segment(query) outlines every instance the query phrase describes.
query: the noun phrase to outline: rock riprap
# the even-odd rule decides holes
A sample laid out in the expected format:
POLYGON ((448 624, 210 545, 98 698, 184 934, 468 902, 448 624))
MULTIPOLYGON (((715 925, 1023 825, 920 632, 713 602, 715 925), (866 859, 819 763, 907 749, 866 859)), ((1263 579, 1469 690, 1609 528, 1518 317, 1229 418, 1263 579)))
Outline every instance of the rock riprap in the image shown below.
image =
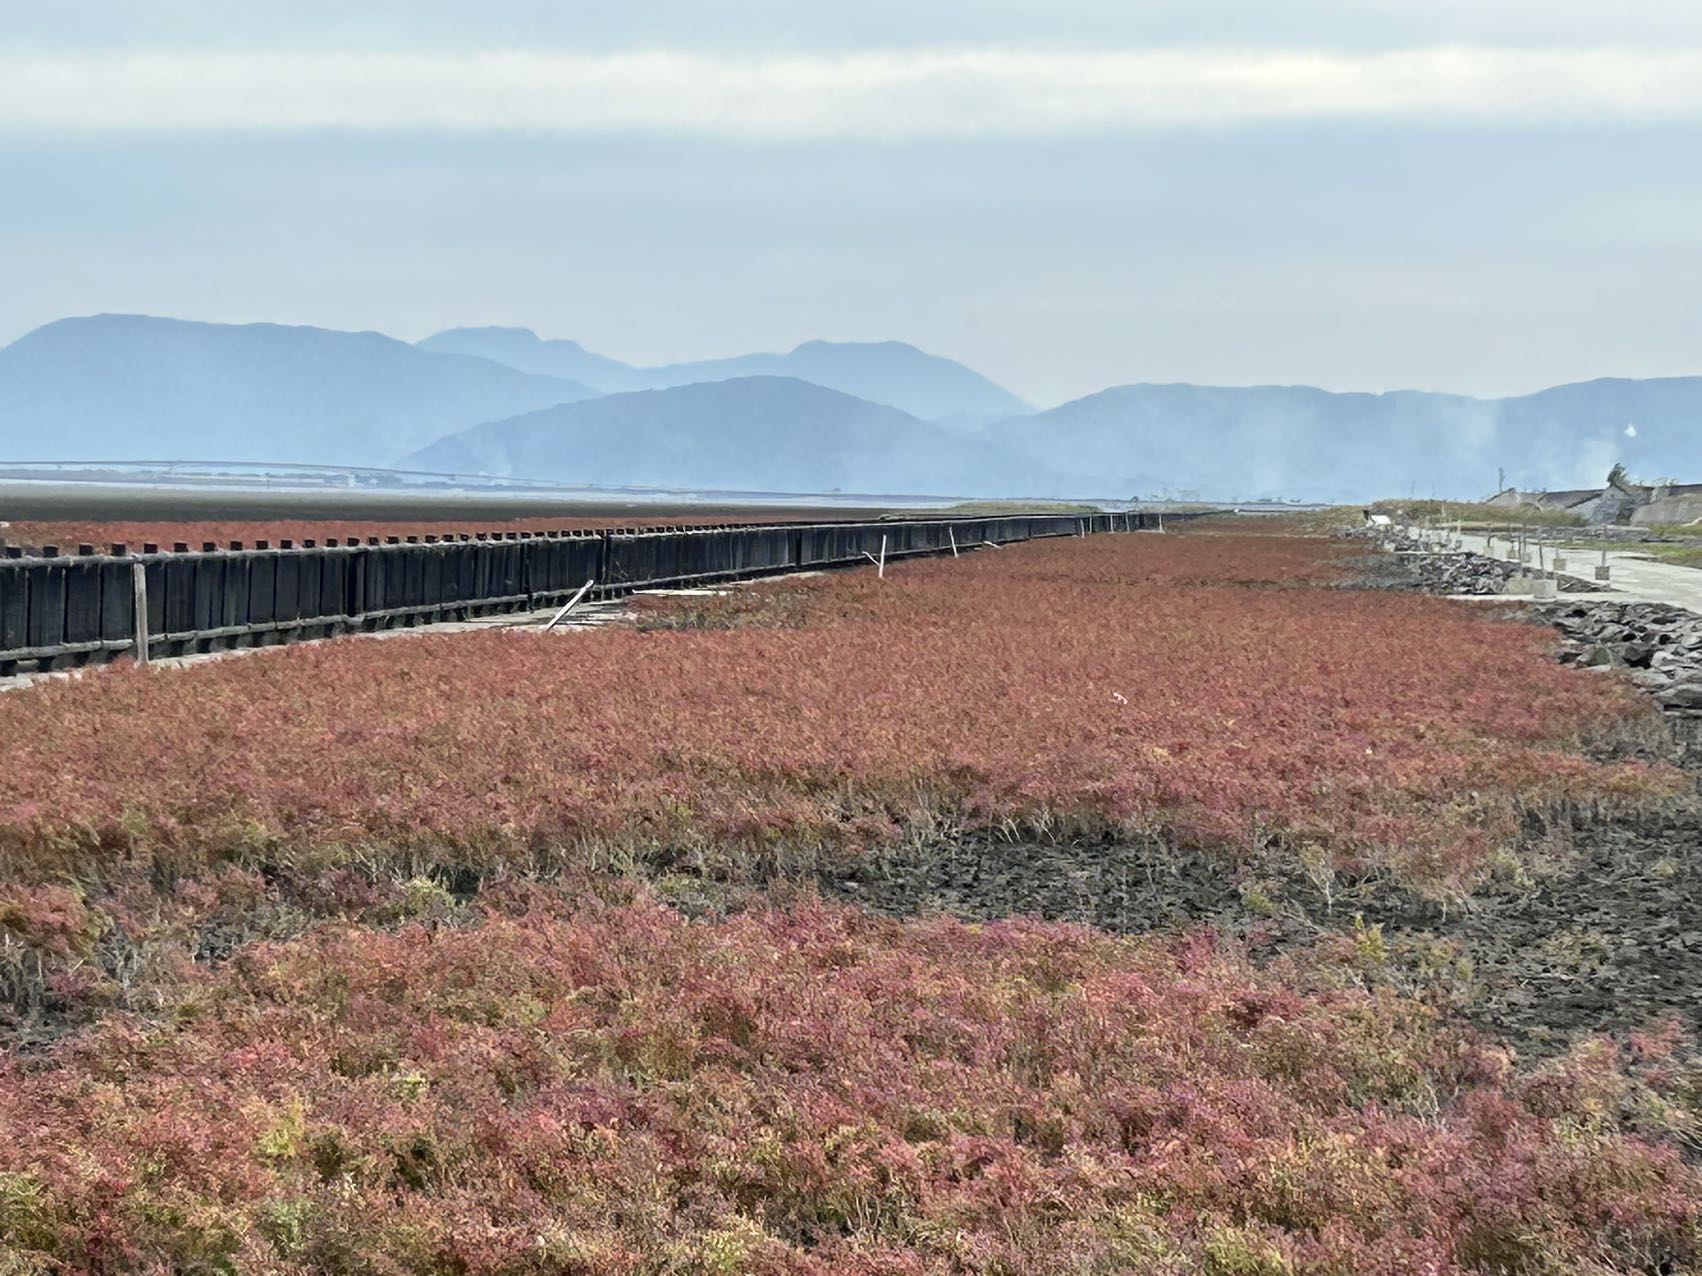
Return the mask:
POLYGON ((1559 657, 1562 662, 1600 669, 1623 668, 1670 713, 1702 717, 1702 616, 1674 606, 1655 603, 1603 601, 1538 605, 1534 609, 1563 634, 1559 657))

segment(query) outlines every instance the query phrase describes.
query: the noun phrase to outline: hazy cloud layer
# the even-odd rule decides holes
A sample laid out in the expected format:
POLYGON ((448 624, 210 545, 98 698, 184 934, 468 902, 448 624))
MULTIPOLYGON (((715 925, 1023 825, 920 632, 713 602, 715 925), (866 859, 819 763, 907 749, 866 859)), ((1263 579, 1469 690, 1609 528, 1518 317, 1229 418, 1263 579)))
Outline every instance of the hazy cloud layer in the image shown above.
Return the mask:
POLYGON ((521 324, 644 364, 788 348, 806 339, 904 339, 973 364, 1040 405, 1127 381, 1310 382, 1336 388, 1420 387, 1499 395, 1604 374, 1640 376, 1698 372, 1702 308, 1702 5, 1685 0, 909 0, 654 0, 618 5, 541 0, 148 0, 0 0, 0 343, 56 317, 109 310, 376 329, 411 338, 458 324, 521 324))
POLYGON ((886 50, 905 47, 1091 48, 1188 46, 1379 49, 1478 44, 1520 47, 1666 47, 1702 41, 1702 7, 1689 0, 1282 0, 817 0, 653 0, 624 4, 537 0, 254 0, 225 4, 193 0, 0 0, 7 42, 14 47, 197 49, 520 49, 581 52, 660 47, 735 52, 886 50))
POLYGON ((494 51, 461 55, 382 51, 316 52, 28 53, 0 58, 0 131, 16 134, 318 130, 703 135, 750 139, 931 138, 1120 133, 1183 126, 1344 120, 1545 123, 1702 120, 1702 49, 1535 49, 1454 47, 1373 52, 1185 49, 1078 52, 985 49, 743 57, 663 50, 590 55, 494 51))

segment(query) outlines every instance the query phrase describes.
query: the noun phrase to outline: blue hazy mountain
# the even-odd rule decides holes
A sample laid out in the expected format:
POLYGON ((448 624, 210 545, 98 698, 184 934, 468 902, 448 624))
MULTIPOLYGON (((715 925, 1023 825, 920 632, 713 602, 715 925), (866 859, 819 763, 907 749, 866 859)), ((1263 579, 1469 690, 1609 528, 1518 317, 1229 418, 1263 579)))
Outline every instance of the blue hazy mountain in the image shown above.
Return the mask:
POLYGON ((1028 405, 981 374, 953 360, 934 356, 902 342, 868 343, 809 341, 786 353, 759 353, 720 359, 639 368, 588 352, 575 341, 545 340, 524 328, 459 328, 439 333, 419 343, 423 349, 469 354, 502 362, 520 370, 569 378, 610 393, 757 376, 775 376, 803 380, 930 420, 951 417, 986 421, 1028 412, 1028 405))
POLYGON ((1472 499, 1494 490, 1501 470, 1517 487, 1562 489, 1598 485, 1615 462, 1642 478, 1702 479, 1702 377, 1591 380, 1498 400, 1416 391, 1343 394, 1305 386, 1224 387, 1145 384, 1117 386, 1043 412, 996 416, 1014 400, 972 371, 905 346, 810 343, 790 353, 640 370, 519 329, 458 330, 415 346, 380 335, 262 324, 236 326, 110 315, 53 322, 0 350, 0 459, 205 459, 421 466, 593 483, 789 490, 845 489, 1064 497, 1195 492, 1217 500, 1266 495, 1352 501, 1411 492, 1472 499), (660 389, 619 389, 625 377, 671 383, 660 389), (797 369, 797 376, 737 373, 776 366, 797 369))
POLYGON ((550 408, 461 431, 405 459, 408 468, 608 485, 808 492, 842 491, 971 495, 1021 488, 1023 473, 982 445, 898 410, 794 378, 750 377, 623 393, 550 408))
POLYGON ((980 437, 1002 454, 1027 458, 1049 486, 1042 494, 1195 490, 1214 499, 1270 495, 1353 501, 1412 492, 1470 499, 1495 491, 1500 470, 1519 487, 1558 489, 1599 485, 1617 461, 1644 478, 1702 476, 1702 377, 1643 380, 1608 379, 1556 387, 1525 396, 1487 400, 1429 392, 1335 393, 1309 387, 1220 387, 1144 384, 1115 387, 1034 415, 991 425, 980 437))
POLYGON ((503 364, 463 355, 432 353, 379 334, 266 324, 226 325, 130 315, 101 315, 51 322, 0 350, 0 459, 141 459, 174 458, 392 465, 399 456, 468 425, 591 395, 593 391, 568 380, 522 373, 503 364))
POLYGON ((588 351, 576 341, 560 339, 544 340, 528 329, 513 327, 451 328, 416 343, 420 349, 441 353, 469 355, 495 361, 524 372, 563 378, 608 394, 650 386, 638 368, 588 351))

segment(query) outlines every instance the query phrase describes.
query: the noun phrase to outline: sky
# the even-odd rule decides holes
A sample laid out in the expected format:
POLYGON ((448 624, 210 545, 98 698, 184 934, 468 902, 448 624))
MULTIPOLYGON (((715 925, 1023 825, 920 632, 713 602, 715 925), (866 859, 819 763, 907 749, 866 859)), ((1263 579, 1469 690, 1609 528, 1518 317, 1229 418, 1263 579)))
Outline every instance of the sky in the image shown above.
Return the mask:
POLYGON ((1340 389, 1424 388, 1498 396, 1591 377, 1702 374, 1702 5, 1641 0, 1341 0, 859 0, 653 0, 616 5, 534 0, 255 1, 0 0, 0 343, 61 316, 109 311, 374 329, 411 340, 455 324, 516 324, 640 364, 787 348, 807 339, 905 340, 974 365, 1040 407, 1123 382, 1305 383, 1340 389))

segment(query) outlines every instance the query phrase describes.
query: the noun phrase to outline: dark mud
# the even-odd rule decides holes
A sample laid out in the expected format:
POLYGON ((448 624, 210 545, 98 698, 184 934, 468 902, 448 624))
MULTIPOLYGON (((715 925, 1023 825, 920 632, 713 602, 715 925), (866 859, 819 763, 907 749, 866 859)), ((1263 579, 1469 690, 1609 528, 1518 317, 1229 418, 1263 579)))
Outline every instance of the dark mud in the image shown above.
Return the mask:
POLYGON ((1583 1034, 1628 1031, 1676 1014, 1694 1031, 1702 1032, 1702 809, 1677 803, 1634 824, 1593 822, 1542 832, 1543 861, 1522 880, 1491 882, 1462 907, 1417 897, 1381 875, 1357 879, 1261 870, 1261 866, 1147 845, 966 841, 947 848, 886 857, 854 874, 821 878, 822 892, 900 917, 943 912, 974 921, 1021 915, 1091 925, 1122 934, 1206 926, 1251 941, 1254 953, 1271 956, 1334 933, 1365 935, 1377 927, 1382 977, 1465 1017, 1530 1058, 1557 1053, 1583 1034))
POLYGON ((1535 1048, 1557 1047, 1582 1032, 1631 1029, 1665 1016, 1678 1016, 1693 1033, 1702 1030, 1702 816, 1693 810, 1669 810, 1636 825, 1604 824, 1578 830, 1569 864, 1525 889, 1481 897, 1470 914, 1436 931, 1459 939, 1475 966, 1473 995, 1460 1007, 1471 1019, 1535 1048))
MULTIPOLYGON (((1207 926, 1248 941, 1257 954, 1274 955, 1332 934, 1369 935, 1385 978, 1466 1018, 1529 1058, 1557 1054, 1582 1035, 1631 1031, 1672 1015, 1702 1037, 1702 799, 1695 793, 1622 820, 1581 813, 1563 827, 1530 826, 1519 867, 1479 887, 1466 902, 1446 905, 1415 894, 1382 874, 1353 879, 1282 863, 1235 862, 1226 855, 1185 853, 1154 843, 1039 843, 975 839, 873 859, 852 871, 819 879, 822 892, 901 917, 940 912, 978 921, 1020 915, 1091 925, 1121 934, 1207 926)), ((1668 711, 1662 740, 1639 752, 1684 767, 1702 782, 1702 719, 1668 711)), ((1385 553, 1365 562, 1381 588, 1415 588, 1411 565, 1385 553)))

